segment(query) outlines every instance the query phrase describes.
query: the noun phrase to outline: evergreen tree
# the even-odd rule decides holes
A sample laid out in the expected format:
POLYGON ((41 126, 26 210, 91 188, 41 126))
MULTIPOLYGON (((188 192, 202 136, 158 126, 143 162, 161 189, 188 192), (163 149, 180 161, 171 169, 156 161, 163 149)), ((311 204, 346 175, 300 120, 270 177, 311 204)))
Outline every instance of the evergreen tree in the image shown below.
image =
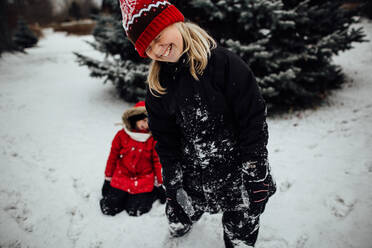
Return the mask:
POLYGON ((25 48, 29 48, 32 47, 37 44, 38 40, 38 39, 35 35, 29 28, 27 24, 24 20, 23 18, 19 18, 18 22, 17 27, 13 36, 13 41, 17 47, 18 49, 23 51, 25 48))
MULTIPOLYGON (((341 70, 332 63, 332 56, 340 52, 351 48, 352 42, 362 42, 364 36, 361 29, 351 27, 351 25, 358 22, 354 12, 340 8, 343 0, 179 0, 173 2, 181 11, 187 17, 207 30, 222 45, 233 51, 243 58, 252 69, 255 74, 263 95, 270 107, 275 106, 291 106, 311 104, 315 100, 322 99, 328 90, 338 86, 343 80, 341 70)), ((89 65, 94 76, 104 76, 115 83, 125 100, 142 98, 147 66, 138 56, 125 36, 121 23, 120 9, 117 5, 118 12, 111 17, 99 17, 95 37, 96 41, 93 45, 106 54, 106 60, 101 62, 79 55, 79 63, 89 65), (129 91, 130 97, 126 96, 129 91)), ((112 5, 119 2, 113 0, 112 5)))
POLYGON ((193 14, 191 20, 201 24, 205 28, 224 46, 238 54, 249 64, 256 76, 265 98, 270 105, 307 105, 318 99, 322 99, 327 89, 337 87, 343 80, 340 68, 332 64, 332 56, 351 47, 351 42, 362 42, 364 36, 361 29, 351 28, 351 25, 357 22, 357 18, 354 18, 355 12, 343 10, 340 7, 344 1, 334 0, 327 1, 321 0, 191 0, 188 5, 183 1, 187 9, 191 8, 193 14))
POLYGON ((129 102, 135 102, 139 100, 143 100, 145 95, 145 85, 148 69, 148 60, 146 61, 139 57, 132 44, 126 37, 124 30, 122 26, 120 9, 118 4, 119 0, 104 0, 105 7, 110 4, 109 9, 114 10, 110 15, 102 15, 97 17, 97 24, 93 34, 95 42, 91 44, 94 48, 105 54, 105 57, 103 61, 96 60, 75 52, 80 64, 88 66, 91 71, 91 76, 96 77, 104 78, 104 84, 108 81, 112 82, 118 91, 120 96, 125 100, 129 102))

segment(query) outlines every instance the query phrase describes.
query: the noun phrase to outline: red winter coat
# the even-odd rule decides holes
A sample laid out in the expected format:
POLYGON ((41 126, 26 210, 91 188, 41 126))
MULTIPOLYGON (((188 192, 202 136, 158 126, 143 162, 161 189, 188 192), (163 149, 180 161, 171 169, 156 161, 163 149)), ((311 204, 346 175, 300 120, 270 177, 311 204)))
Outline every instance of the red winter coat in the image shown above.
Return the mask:
POLYGON ((158 156, 155 150, 155 142, 152 136, 145 142, 140 142, 133 139, 122 128, 116 135, 112 143, 111 151, 107 163, 105 173, 106 177, 111 178, 111 186, 125 191, 132 194, 135 194, 147 192, 151 192, 154 186, 155 176, 156 176, 158 183, 162 184, 161 167, 158 156))
MULTIPOLYGON (((111 186, 122 190, 132 194, 151 192, 154 186, 155 178, 156 177, 158 183, 162 185, 161 166, 158 156, 155 150, 155 142, 151 134, 145 142, 135 140, 135 135, 147 135, 145 134, 132 131, 130 131, 125 127, 117 133, 112 143, 111 151, 107 163, 105 171, 105 175, 107 178, 111 178, 111 186)), ((125 126, 130 127, 127 118, 133 114, 131 108, 128 115, 128 111, 124 113, 123 118, 125 126)), ((135 108, 134 114, 138 113, 138 108, 135 108)))

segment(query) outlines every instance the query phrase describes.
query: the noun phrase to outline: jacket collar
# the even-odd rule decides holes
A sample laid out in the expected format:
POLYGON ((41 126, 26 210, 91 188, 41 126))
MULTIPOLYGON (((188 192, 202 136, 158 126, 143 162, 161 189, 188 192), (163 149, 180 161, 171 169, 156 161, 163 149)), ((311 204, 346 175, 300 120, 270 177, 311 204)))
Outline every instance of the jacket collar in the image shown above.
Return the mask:
POLYGON ((151 133, 131 132, 133 131, 128 130, 124 124, 123 130, 124 128, 124 130, 130 137, 136 141, 141 142, 145 142, 151 137, 151 133))
POLYGON ((187 53, 184 53, 179 59, 178 61, 174 63, 170 62, 161 62, 161 67, 165 69, 164 70, 165 72, 169 72, 173 73, 176 72, 176 73, 182 69, 183 68, 187 68, 189 65, 187 55, 188 57, 187 53))

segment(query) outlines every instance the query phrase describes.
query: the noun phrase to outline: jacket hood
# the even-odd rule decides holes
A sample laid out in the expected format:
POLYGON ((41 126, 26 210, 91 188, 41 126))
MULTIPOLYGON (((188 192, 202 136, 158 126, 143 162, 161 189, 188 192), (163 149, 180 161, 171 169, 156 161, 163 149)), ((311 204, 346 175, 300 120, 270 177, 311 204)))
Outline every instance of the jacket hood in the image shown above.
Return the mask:
POLYGON ((145 103, 144 101, 140 101, 133 107, 125 111, 122 117, 122 120, 124 125, 127 129, 128 130, 133 130, 136 128, 132 126, 128 118, 136 115, 145 114, 147 117, 147 112, 145 107, 145 103))

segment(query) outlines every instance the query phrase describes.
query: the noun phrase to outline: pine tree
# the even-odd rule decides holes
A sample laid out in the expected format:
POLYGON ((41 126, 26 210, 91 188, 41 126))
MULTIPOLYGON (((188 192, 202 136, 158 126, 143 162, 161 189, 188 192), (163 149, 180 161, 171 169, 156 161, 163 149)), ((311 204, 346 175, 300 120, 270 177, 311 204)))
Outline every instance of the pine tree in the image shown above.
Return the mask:
POLYGON ((341 69, 332 64, 332 56, 350 48, 352 42, 362 42, 364 36, 361 29, 352 28, 351 25, 357 22, 357 18, 354 18, 355 12, 342 10, 340 7, 344 1, 332 0, 328 1, 320 0, 208 0, 191 0, 189 4, 194 14, 191 19, 205 28, 223 45, 241 56, 250 66, 255 74, 264 96, 270 106, 277 105, 307 105, 322 98, 328 89, 338 86, 343 80, 341 69))
MULTIPOLYGON (((179 0, 173 2, 187 18, 205 28, 222 46, 226 47, 241 56, 253 70, 263 94, 270 107, 277 106, 292 106, 312 104, 316 100, 321 100, 329 89, 336 87, 343 82, 343 76, 340 68, 332 64, 332 56, 340 52, 351 48, 352 42, 362 42, 364 35, 361 28, 353 28, 352 25, 358 22, 354 12, 340 8, 343 0, 179 0)), ((105 76, 108 80, 113 81, 125 100, 142 98, 144 83, 146 77, 147 63, 140 60, 133 47, 125 37, 121 24, 120 10, 117 5, 118 12, 111 17, 100 17, 94 36, 97 42, 92 45, 106 54, 105 62, 98 61, 79 55, 79 63, 89 65, 94 76, 105 76)))
POLYGON ((18 22, 17 27, 13 36, 13 41, 17 48, 22 51, 26 48, 28 48, 32 47, 37 44, 38 40, 38 39, 35 35, 29 28, 27 24, 23 18, 19 18, 18 22))
POLYGON ((134 49, 132 44, 126 37, 122 26, 120 9, 116 0, 104 0, 105 8, 109 5, 114 12, 109 15, 102 15, 97 17, 97 24, 93 34, 95 42, 90 44, 97 50, 105 54, 105 57, 103 61, 93 59, 78 53, 75 53, 78 59, 79 64, 88 66, 91 71, 91 76, 105 79, 104 84, 108 81, 112 82, 118 91, 120 96, 125 100, 129 102, 135 102, 139 100, 143 100, 145 95, 145 85, 148 69, 148 61, 144 61, 137 53, 134 49))

